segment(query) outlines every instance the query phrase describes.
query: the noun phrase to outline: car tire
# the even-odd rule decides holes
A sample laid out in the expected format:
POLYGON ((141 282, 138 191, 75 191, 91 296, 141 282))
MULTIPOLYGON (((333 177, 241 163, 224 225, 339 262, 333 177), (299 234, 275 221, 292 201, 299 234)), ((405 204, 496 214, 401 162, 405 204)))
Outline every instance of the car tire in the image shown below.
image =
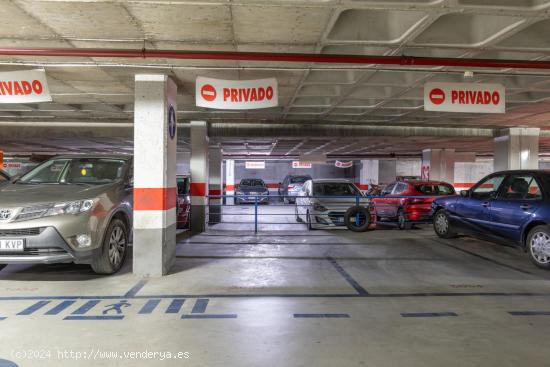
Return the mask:
POLYGON ((117 272, 122 266, 126 256, 128 244, 128 231, 124 222, 118 219, 111 220, 104 237, 103 243, 99 251, 99 255, 93 258, 91 266, 94 272, 98 274, 112 274, 117 272))
POLYGON ((370 211, 366 208, 362 206, 354 206, 349 208, 346 212, 344 216, 344 221, 346 226, 350 231, 357 232, 364 232, 368 230, 371 224, 370 211), (365 216, 365 221, 363 224, 357 225, 355 220, 357 214, 365 216))
POLYGON ((303 221, 299 215, 298 212, 297 205, 295 208, 295 214, 296 222, 300 223, 304 222, 303 221))
POLYGON ((397 215, 397 224, 399 229, 402 230, 410 229, 413 226, 409 223, 407 223, 405 214, 403 210, 404 209, 399 209, 397 215))
POLYGON ((441 209, 434 214, 433 221, 434 230, 437 235, 442 238, 447 238, 445 239, 456 237, 457 233, 452 227, 448 215, 446 211, 441 209))
POLYGON ((543 269, 550 270, 550 226, 546 225, 540 225, 533 228, 529 233, 526 240, 526 248, 531 262, 538 267, 543 269))

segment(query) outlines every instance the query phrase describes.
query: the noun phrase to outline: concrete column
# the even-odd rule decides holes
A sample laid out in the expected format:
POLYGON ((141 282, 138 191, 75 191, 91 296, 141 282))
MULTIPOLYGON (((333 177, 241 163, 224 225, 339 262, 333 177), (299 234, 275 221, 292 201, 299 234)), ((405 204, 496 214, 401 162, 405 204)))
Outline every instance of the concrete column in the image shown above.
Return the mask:
MULTIPOLYGON (((231 196, 235 195, 235 161, 229 159, 225 161, 225 173, 226 195, 231 196)), ((234 205, 234 198, 226 198, 226 204, 230 205, 234 205)))
POLYGON ((362 160, 361 162, 362 164, 360 174, 360 185, 370 185, 387 184, 395 180, 396 176, 396 160, 362 160))
POLYGON ((208 213, 207 198, 208 194, 209 158, 209 141, 207 133, 207 123, 204 121, 190 121, 191 152, 190 166, 191 180, 191 216, 190 221, 192 233, 200 233, 205 231, 206 220, 208 213))
POLYGON ((133 273, 144 276, 159 276, 167 274, 175 259, 176 239, 176 157, 177 145, 176 106, 177 86, 167 75, 135 75, 134 149, 134 202, 133 273))
POLYGON ((538 169, 539 138, 540 132, 540 128, 510 128, 499 131, 499 136, 494 139, 495 146, 494 155, 494 170, 497 171, 517 169, 538 169))
POLYGON ((454 173, 455 153, 455 149, 425 149, 422 153, 422 162, 421 175, 422 179, 447 182, 453 185, 454 181, 454 173))
MULTIPOLYGON (((209 155, 209 195, 223 195, 222 169, 222 153, 220 148, 210 148, 209 155)), ((216 224, 221 222, 221 215, 222 207, 221 209, 222 198, 209 198, 209 224, 216 224)))

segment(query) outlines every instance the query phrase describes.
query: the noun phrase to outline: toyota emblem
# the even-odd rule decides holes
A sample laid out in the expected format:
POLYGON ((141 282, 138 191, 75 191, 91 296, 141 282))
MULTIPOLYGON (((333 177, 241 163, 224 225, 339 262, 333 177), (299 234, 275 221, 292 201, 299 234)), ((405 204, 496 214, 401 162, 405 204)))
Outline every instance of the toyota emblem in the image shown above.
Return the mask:
POLYGON ((0 220, 8 220, 11 216, 12 213, 11 210, 7 209, 0 209, 0 220))

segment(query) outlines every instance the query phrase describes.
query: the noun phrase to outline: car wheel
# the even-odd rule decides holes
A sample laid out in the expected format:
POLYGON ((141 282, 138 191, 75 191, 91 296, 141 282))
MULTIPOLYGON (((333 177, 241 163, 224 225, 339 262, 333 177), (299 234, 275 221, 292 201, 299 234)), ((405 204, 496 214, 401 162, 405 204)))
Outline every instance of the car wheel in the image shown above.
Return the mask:
POLYGON ((298 213, 298 210, 296 205, 295 207, 295 214, 296 222, 301 223, 303 222, 298 213))
POLYGON ((122 266, 124 262, 127 250, 128 240, 128 232, 125 223, 119 219, 115 219, 110 223, 106 232, 100 252, 92 261, 91 267, 97 274, 112 274, 117 272, 122 266))
POLYGON ((449 220, 448 215, 445 210, 440 209, 436 212, 434 216, 433 222, 434 230, 439 237, 444 238, 451 238, 456 236, 458 234, 453 229, 449 220))
POLYGON ((357 232, 366 232, 369 228, 371 223, 370 218, 370 213, 368 209, 364 207, 360 206, 353 206, 347 210, 344 216, 344 221, 347 227, 350 231, 357 232), (357 225, 356 218, 357 215, 364 220, 359 223, 357 225))
POLYGON ((398 228, 401 230, 409 229, 412 227, 410 223, 407 223, 406 217, 404 212, 403 209, 399 209, 397 214, 397 218, 398 228))
POLYGON ((550 227, 546 225, 539 225, 532 229, 529 233, 527 239, 527 248, 530 260, 537 266, 544 269, 550 270, 550 227))

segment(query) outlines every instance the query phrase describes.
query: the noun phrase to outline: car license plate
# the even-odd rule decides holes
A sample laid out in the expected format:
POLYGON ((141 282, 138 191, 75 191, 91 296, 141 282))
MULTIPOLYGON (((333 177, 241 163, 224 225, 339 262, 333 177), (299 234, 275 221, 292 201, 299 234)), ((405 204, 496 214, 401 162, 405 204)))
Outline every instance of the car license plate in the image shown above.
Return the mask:
POLYGON ((0 251, 23 251, 25 243, 24 239, 1 239, 0 242, 0 251))

